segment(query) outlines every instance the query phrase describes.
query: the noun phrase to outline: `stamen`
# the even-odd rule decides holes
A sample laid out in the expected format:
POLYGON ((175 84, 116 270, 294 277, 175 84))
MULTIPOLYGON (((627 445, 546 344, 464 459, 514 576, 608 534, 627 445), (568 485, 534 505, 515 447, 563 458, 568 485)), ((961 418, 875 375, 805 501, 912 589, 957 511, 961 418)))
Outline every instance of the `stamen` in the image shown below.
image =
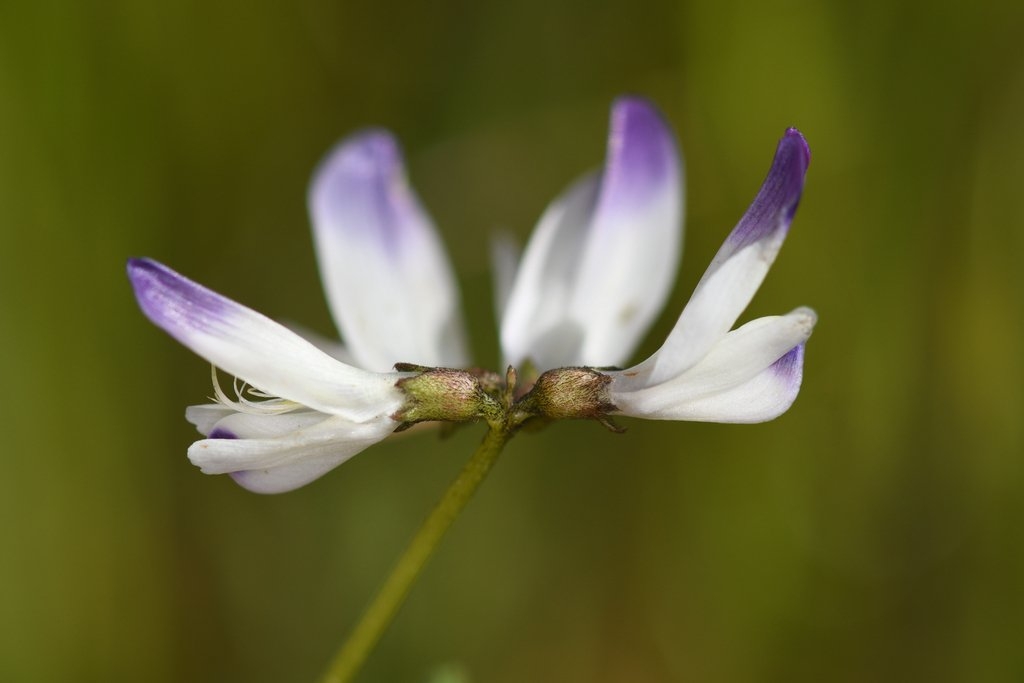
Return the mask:
POLYGON ((271 395, 250 385, 236 377, 233 378, 233 389, 236 399, 230 399, 220 385, 216 366, 211 365, 211 375, 214 392, 213 401, 238 412, 242 413, 262 415, 274 415, 287 413, 304 407, 299 403, 271 395))

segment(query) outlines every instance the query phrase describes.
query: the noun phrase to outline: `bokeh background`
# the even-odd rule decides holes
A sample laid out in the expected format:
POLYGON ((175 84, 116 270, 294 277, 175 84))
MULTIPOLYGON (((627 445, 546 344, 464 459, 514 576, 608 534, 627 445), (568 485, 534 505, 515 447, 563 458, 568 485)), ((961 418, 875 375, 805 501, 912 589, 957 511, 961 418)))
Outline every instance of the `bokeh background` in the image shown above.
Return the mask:
POLYGON ((1024 212, 1024 4, 1006 1, 809 2, 521 0, 515 3, 252 2, 17 1, 0 3, 0 407, 4 427, 0 479, 0 677, 4 681, 314 681, 419 522, 483 434, 478 424, 442 442, 430 434, 383 442, 307 488, 277 497, 261 497, 193 469, 184 456, 193 434, 182 409, 209 396, 209 367, 147 322, 136 308, 123 270, 126 256, 147 254, 260 311, 331 334, 312 251, 303 193, 312 168, 338 137, 365 125, 387 125, 404 142, 412 180, 438 224, 458 272, 476 356, 484 366, 498 364, 487 257, 490 234, 500 227, 525 240, 548 200, 603 157, 608 106, 619 92, 642 92, 657 102, 674 126, 687 158, 688 220, 683 269, 668 307, 637 355, 656 349, 718 245, 753 198, 785 126, 800 126, 814 149, 806 193, 788 242, 746 317, 814 306, 821 320, 809 345, 803 393, 789 414, 753 427, 628 421, 621 437, 588 423, 568 423, 516 439, 444 544, 364 672, 363 681, 1024 681, 1024 212))

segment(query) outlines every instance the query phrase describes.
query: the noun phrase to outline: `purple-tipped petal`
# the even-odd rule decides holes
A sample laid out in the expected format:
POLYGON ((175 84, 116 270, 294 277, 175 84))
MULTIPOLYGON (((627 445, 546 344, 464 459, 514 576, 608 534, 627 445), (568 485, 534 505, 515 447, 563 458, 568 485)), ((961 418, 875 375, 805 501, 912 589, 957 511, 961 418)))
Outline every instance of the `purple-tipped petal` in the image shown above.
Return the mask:
POLYGON ((321 275, 330 309, 349 351, 363 368, 385 371, 400 361, 432 366, 465 366, 467 359, 456 285, 444 251, 432 223, 406 179, 401 152, 395 139, 384 130, 370 130, 345 138, 328 155, 315 172, 308 196, 321 275))
POLYGON ((662 308, 673 283, 681 254, 683 211, 682 165, 674 136, 658 110, 642 98, 626 97, 616 101, 612 113, 612 128, 608 146, 608 161, 603 175, 599 201, 593 221, 592 233, 581 256, 579 279, 570 308, 585 330, 579 361, 585 365, 620 365, 627 360, 662 308))
POLYGON ((797 398, 801 387, 803 372, 804 345, 800 344, 767 369, 744 384, 694 402, 688 406, 688 416, 682 419, 726 423, 758 423, 775 419, 788 410, 797 398))
POLYGON ((361 421, 394 411, 402 403, 402 393, 393 385, 397 376, 369 372, 346 365, 332 358, 283 326, 184 277, 160 263, 147 259, 130 259, 127 269, 140 307, 150 320, 210 363, 268 393, 331 414, 342 415, 352 420, 361 421))
POLYGON ((636 220, 636 213, 643 210, 648 203, 659 201, 667 189, 676 189, 680 181, 680 164, 676 143, 669 127, 658 110, 646 99, 635 97, 620 97, 612 106, 606 165, 602 177, 601 192, 598 210, 603 220, 595 226, 596 230, 629 229, 636 220))
POLYGON ((780 141, 769 172, 759 192, 744 216, 723 244, 699 283, 668 338, 659 351, 635 368, 633 388, 658 384, 684 372, 702 359, 735 323, 762 283, 785 238, 801 196, 810 155, 806 141, 796 129, 790 127, 780 141))
POLYGON ((640 417, 653 416, 671 416, 694 401, 723 392, 747 382, 773 364, 795 346, 805 343, 810 336, 817 319, 816 314, 809 308, 799 308, 784 316, 768 316, 756 319, 726 334, 703 359, 688 370, 661 383, 639 388, 632 388, 634 370, 614 371, 607 373, 612 379, 609 389, 611 402, 618 406, 624 413, 640 417))
POLYGON ((514 364, 531 357, 542 369, 570 365, 613 365, 625 361, 664 303, 678 264, 682 219, 681 164, 673 135, 657 109, 643 98, 623 97, 613 104, 606 162, 600 176, 580 180, 548 208, 528 246, 502 324, 502 347, 508 361, 514 364))
POLYGON ((801 387, 803 372, 804 344, 800 344, 787 352, 772 364, 745 382, 714 392, 676 402, 657 410, 636 412, 631 406, 619 406, 622 414, 650 419, 678 420, 727 423, 754 423, 772 420, 788 410, 795 400, 801 387))
POLYGON ((770 237, 775 232, 788 230, 801 198, 805 177, 810 161, 810 150, 802 134, 795 128, 789 128, 779 142, 771 168, 758 194, 739 223, 729 236, 727 243, 736 251, 746 246, 770 237))

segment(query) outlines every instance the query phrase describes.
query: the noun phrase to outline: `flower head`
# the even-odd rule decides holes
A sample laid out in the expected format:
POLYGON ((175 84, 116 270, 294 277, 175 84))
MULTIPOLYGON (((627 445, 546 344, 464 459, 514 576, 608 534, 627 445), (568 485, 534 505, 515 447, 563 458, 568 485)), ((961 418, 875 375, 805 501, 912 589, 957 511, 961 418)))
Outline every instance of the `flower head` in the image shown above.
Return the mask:
POLYGON ((809 309, 757 319, 730 331, 763 279, 786 235, 798 203, 809 158, 807 145, 795 128, 785 132, 762 190, 716 256, 662 347, 647 360, 625 370, 607 369, 626 362, 665 302, 677 267, 682 239, 682 164, 672 133, 657 110, 645 100, 626 96, 614 104, 605 166, 575 182, 546 209, 516 268, 517 253, 504 242, 496 247, 497 260, 507 266, 499 283, 501 351, 509 364, 528 368, 517 391, 511 369, 505 385, 496 374, 461 369, 469 365, 456 285, 436 230, 407 181, 399 147, 387 131, 369 130, 354 134, 331 151, 314 175, 308 198, 318 259, 329 308, 345 345, 301 335, 150 260, 130 259, 127 271, 143 313, 187 347, 242 382, 231 399, 214 380, 217 403, 190 407, 185 415, 205 437, 191 445, 188 457, 206 473, 230 473, 240 485, 258 492, 281 492, 306 484, 394 431, 417 421, 486 419, 512 429, 531 419, 591 418, 607 424, 611 414, 661 419, 750 422, 772 419, 790 406, 800 387, 804 346, 816 319, 809 309))

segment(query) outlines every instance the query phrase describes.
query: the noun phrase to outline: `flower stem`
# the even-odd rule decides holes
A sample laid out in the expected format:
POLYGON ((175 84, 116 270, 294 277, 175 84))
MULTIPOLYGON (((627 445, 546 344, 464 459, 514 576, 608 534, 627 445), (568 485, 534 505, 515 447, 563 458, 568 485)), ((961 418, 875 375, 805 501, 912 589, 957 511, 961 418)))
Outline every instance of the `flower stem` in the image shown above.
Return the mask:
POLYGON ((349 637, 331 662, 322 683, 347 683, 352 680, 395 616, 422 570, 453 521, 464 507, 493 466, 512 433, 505 425, 492 424, 482 442, 426 519, 349 637))

